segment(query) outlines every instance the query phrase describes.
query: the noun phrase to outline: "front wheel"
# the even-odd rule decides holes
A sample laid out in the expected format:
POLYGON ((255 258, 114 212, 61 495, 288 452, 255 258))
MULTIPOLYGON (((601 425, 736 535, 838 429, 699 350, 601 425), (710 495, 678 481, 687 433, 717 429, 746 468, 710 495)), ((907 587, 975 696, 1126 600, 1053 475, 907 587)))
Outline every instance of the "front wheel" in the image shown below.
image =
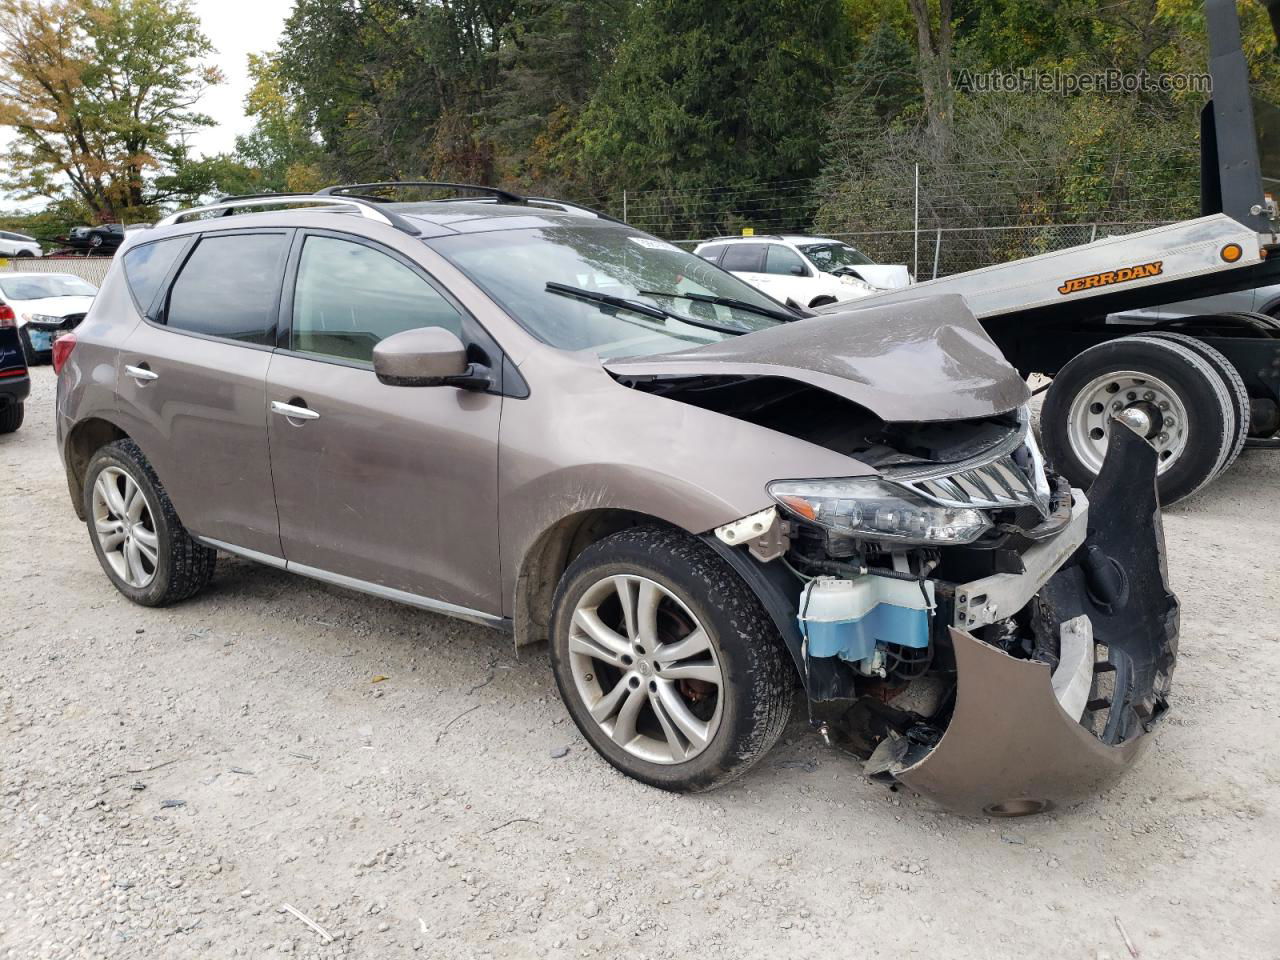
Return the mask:
POLYGON ((1157 484, 1161 502, 1167 505, 1195 493, 1218 474, 1234 451, 1237 437, 1235 408, 1229 386, 1202 354, 1178 342, 1153 337, 1135 336, 1102 343, 1080 353, 1057 372, 1041 411, 1041 429, 1046 453, 1054 466, 1076 486, 1089 487, 1101 468, 1110 432, 1117 417, 1146 438, 1158 452, 1157 484))
POLYGON ((790 718, 794 678, 775 627, 750 589, 706 544, 684 533, 659 527, 640 527, 619 532, 587 548, 570 566, 557 589, 552 626, 552 665, 562 698, 581 733, 609 763, 636 780, 670 791, 699 791, 719 786, 744 772, 770 749, 790 718))

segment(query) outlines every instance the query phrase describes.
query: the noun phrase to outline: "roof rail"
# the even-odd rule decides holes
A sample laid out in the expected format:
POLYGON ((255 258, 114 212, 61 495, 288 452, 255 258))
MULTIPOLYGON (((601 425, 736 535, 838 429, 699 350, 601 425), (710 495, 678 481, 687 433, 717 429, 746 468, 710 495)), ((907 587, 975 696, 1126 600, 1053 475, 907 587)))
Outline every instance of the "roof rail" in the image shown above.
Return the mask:
POLYGON ((191 216, 205 213, 220 212, 222 216, 230 215, 233 211, 244 208, 272 206, 283 203, 328 206, 340 205, 350 207, 366 219, 377 221, 416 236, 419 232, 406 220, 393 212, 382 210, 374 203, 360 198, 287 193, 283 194, 264 194, 233 197, 209 204, 178 211, 163 218, 156 223, 157 227, 179 223, 191 216))
POLYGON ((445 189, 474 191, 491 195, 498 200, 509 203, 524 203, 526 198, 514 193, 499 188, 481 185, 446 182, 420 181, 391 181, 337 185, 326 187, 315 192, 319 196, 330 196, 345 195, 356 192, 395 187, 427 187, 445 189))

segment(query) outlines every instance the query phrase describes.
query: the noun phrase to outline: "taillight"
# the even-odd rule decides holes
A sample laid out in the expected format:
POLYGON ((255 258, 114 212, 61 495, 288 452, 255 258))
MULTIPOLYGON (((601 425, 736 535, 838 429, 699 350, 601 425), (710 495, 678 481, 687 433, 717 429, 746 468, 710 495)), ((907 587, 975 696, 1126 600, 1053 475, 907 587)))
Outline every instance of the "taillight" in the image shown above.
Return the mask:
POLYGON ((77 342, 75 334, 70 332, 59 336, 52 344, 52 364, 55 374, 59 373, 73 352, 77 342))
POLYGON ((16 326, 16 316, 11 306, 0 302, 0 328, 12 328, 16 326))

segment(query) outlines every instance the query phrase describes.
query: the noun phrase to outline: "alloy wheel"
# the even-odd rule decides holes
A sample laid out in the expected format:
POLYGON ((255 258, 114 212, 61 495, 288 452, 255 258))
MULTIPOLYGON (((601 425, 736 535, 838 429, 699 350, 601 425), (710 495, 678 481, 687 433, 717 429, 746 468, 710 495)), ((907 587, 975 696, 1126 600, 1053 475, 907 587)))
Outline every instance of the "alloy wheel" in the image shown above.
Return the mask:
POLYGON ((617 574, 600 580, 586 590, 573 612, 568 643, 570 665, 577 692, 597 726, 628 754, 653 763, 672 764, 689 761, 707 749, 720 725, 725 677, 714 645, 702 623, 669 589, 646 577, 617 574))
POLYGON ((116 575, 129 586, 140 589, 148 586, 155 577, 158 564, 159 544, 151 509, 141 488, 128 473, 116 467, 107 467, 101 471, 94 484, 92 501, 94 534, 109 565, 116 575))

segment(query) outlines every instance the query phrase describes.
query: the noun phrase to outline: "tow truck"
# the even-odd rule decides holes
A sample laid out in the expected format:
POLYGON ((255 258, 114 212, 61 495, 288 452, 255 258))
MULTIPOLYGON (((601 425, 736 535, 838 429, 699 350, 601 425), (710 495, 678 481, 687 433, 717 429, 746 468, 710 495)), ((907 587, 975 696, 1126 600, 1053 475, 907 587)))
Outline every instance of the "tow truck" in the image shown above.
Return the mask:
MULTIPOLYGON (((1235 0, 1205 0, 1212 96, 1201 112, 1201 217, 937 279, 861 300, 859 307, 959 293, 1010 362, 1026 377, 1036 374, 1052 377, 1041 410, 1040 423, 1045 454, 1074 485, 1087 489, 1100 471, 1113 425, 1118 420, 1145 437, 1158 452, 1158 490, 1165 505, 1196 493, 1227 470, 1245 448, 1280 449, 1280 321, 1262 313, 1219 313, 1164 321, 1135 319, 1129 311, 1280 282, 1280 210, 1268 189, 1280 181, 1280 109, 1252 94, 1235 0)), ((1263 1, 1280 45, 1280 0, 1263 1)))

